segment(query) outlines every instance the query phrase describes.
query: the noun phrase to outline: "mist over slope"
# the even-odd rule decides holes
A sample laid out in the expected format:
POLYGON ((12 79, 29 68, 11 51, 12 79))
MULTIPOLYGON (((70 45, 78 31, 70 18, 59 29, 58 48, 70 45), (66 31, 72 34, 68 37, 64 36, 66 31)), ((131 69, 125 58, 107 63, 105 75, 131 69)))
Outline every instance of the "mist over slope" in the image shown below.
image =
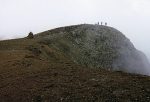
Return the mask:
POLYGON ((100 25, 96 25, 82 24, 84 25, 79 25, 64 27, 59 28, 51 30, 35 35, 36 38, 40 39, 40 42, 52 46, 61 51, 71 58, 76 63, 84 65, 88 67, 97 68, 104 68, 109 70, 122 71, 132 73, 136 73, 141 74, 150 75, 150 69, 149 67, 150 65, 147 58, 146 57, 141 51, 137 50, 127 37, 125 36, 119 31, 111 27, 100 25))

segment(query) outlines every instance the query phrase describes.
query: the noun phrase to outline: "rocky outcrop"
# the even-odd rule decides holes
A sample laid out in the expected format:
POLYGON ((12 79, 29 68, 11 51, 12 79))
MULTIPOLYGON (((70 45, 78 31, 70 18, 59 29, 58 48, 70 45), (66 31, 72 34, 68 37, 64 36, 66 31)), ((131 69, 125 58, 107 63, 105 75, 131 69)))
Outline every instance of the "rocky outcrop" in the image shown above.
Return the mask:
POLYGON ((79 64, 86 65, 84 66, 95 68, 103 68, 111 70, 123 71, 133 73, 137 73, 144 74, 148 75, 150 71, 149 67, 150 65, 146 57, 142 52, 138 51, 126 36, 125 36, 119 31, 111 27, 99 25, 93 25, 83 24, 85 25, 80 25, 65 27, 59 28, 45 32, 42 33, 35 36, 41 39, 40 42, 44 43, 50 46, 52 46, 64 53, 68 56, 75 62, 79 64))

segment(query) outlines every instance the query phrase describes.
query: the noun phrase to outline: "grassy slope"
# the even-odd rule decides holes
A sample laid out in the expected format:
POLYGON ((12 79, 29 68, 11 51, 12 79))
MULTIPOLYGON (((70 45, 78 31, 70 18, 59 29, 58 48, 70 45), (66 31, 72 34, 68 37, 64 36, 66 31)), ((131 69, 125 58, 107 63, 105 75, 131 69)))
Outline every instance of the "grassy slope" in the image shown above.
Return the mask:
POLYGON ((72 101, 74 102, 79 101, 83 101, 83 102, 87 101, 92 102, 90 101, 115 102, 126 102, 135 101, 146 102, 150 101, 150 77, 146 76, 128 74, 120 72, 112 72, 104 70, 87 68, 83 66, 78 65, 73 62, 63 54, 51 46, 49 47, 46 45, 37 43, 36 39, 15 39, 17 40, 3 41, 0 42, 0 102, 29 102, 33 101, 38 102, 44 102, 67 101, 72 101))

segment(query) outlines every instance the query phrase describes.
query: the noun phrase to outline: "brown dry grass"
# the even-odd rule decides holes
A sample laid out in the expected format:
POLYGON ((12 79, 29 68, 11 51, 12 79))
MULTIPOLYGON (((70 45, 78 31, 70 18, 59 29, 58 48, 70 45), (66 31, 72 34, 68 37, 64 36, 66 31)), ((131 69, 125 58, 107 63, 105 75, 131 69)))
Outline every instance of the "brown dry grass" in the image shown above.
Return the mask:
POLYGON ((104 70, 98 69, 86 68, 83 66, 77 65, 63 54, 52 47, 48 47, 47 45, 42 45, 37 43, 35 39, 16 39, 18 40, 4 41, 0 42, 0 102, 150 102, 150 77, 146 76, 139 75, 135 75, 119 72, 112 72, 104 70), (41 51, 41 53, 36 54, 35 50, 41 51))

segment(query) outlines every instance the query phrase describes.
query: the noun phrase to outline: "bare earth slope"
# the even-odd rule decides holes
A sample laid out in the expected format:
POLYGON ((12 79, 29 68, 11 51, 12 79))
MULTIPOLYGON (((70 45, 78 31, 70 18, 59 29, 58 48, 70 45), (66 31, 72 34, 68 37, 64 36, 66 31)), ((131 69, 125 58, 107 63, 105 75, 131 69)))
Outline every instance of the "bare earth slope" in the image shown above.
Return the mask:
POLYGON ((104 69, 100 69, 90 68, 77 64, 69 57, 56 47, 57 46, 47 44, 47 41, 43 43, 39 37, 32 39, 25 39, 27 38, 4 41, 0 41, 0 102, 60 102, 150 102, 150 77, 141 75, 122 73, 124 72, 118 72, 108 71, 104 69))

